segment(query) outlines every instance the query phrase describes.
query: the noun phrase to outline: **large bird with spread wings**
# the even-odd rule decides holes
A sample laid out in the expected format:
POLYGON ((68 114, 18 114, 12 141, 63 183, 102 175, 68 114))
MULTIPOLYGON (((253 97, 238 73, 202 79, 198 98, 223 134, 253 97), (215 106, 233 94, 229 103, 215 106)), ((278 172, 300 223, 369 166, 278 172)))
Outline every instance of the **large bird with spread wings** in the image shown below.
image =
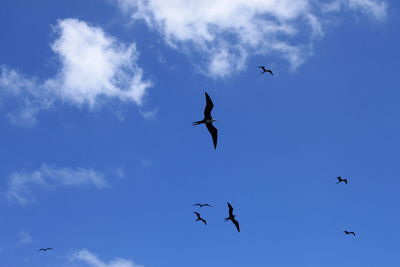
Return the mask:
POLYGON ((206 203, 202 204, 201 203, 197 203, 192 206, 199 206, 201 208, 205 206, 206 207, 212 207, 212 206, 206 203))
POLYGON ((202 221, 206 226, 207 224, 206 219, 205 221, 202 217, 201 219, 201 215, 197 212, 193 212, 196 214, 197 218, 195 221, 202 221))
POLYGON ((265 66, 258 66, 258 68, 259 68, 263 71, 259 74, 270 73, 272 76, 273 74, 272 70, 268 69, 267 70, 265 66))
POLYGON ((337 176, 338 182, 336 184, 343 182, 347 185, 348 183, 347 179, 343 178, 340 176, 338 178, 337 176))
POLYGON ((218 134, 218 130, 214 127, 213 122, 217 121, 213 119, 211 115, 211 112, 214 106, 214 105, 210 97, 207 93, 205 93, 206 99, 206 105, 204 111, 204 116, 203 120, 193 122, 193 125, 205 124, 212 137, 215 150, 217 146, 218 134))
POLYGON ((229 221, 228 220, 232 221, 232 222, 235 226, 238 232, 240 232, 239 222, 235 219, 236 214, 235 216, 233 213, 233 208, 229 202, 227 202, 227 203, 229 210, 229 217, 225 218, 225 221, 229 221))
POLYGON ((351 235, 356 236, 355 232, 349 231, 345 231, 343 232, 347 235, 351 235))
POLYGON ((44 251, 45 252, 49 250, 53 250, 53 248, 41 248, 37 251, 41 252, 39 251, 44 251))

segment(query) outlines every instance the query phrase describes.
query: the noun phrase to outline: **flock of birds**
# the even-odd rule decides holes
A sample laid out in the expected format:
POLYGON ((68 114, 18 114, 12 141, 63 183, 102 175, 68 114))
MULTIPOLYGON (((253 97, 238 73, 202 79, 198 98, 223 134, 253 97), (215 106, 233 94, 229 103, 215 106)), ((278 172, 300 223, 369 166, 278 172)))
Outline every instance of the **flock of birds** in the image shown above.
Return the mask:
MULTIPOLYGON (((214 147, 216 150, 218 138, 218 130, 212 123, 217 121, 212 117, 211 113, 214 106, 210 96, 205 92, 206 101, 206 105, 204 111, 204 117, 202 120, 193 122, 194 127, 196 125, 205 124, 206 127, 211 135, 213 142, 214 147)), ((235 215, 233 213, 233 209, 232 205, 228 201, 228 210, 229 216, 224 220, 226 221, 230 220, 235 226, 238 232, 240 232, 239 222, 235 219, 235 215)), ((262 71, 259 75, 266 73, 273 75, 272 70, 268 69, 264 66, 258 66, 262 71)), ((203 218, 202 218, 200 213, 194 212, 197 217, 195 221, 200 221, 207 225, 207 221, 203 218)), ((337 177, 337 181, 338 180, 337 184, 342 182, 347 185, 348 183, 347 179, 343 178, 341 176, 337 177)), ((212 207, 208 204, 203 204, 197 203, 192 206, 207 207, 212 207)), ((355 232, 345 230, 344 233, 347 235, 351 235, 356 236, 355 232)))
MULTIPOLYGON (((206 101, 206 105, 204 111, 204 117, 202 120, 193 122, 193 126, 202 124, 206 124, 205 125, 211 135, 213 141, 213 145, 216 150, 218 138, 218 130, 212 123, 217 121, 212 117, 211 113, 214 106, 210 96, 205 92, 206 101)), ((228 216, 223 220, 232 222, 236 228, 239 233, 240 229, 239 222, 235 218, 236 214, 233 214, 233 208, 231 204, 227 201, 228 211, 228 216)), ((193 212, 197 217, 195 221, 200 221, 207 225, 207 221, 203 218, 199 212, 193 212)), ((268 69, 264 66, 258 66, 262 71, 259 75, 266 73, 273 75, 272 70, 268 69)), ((192 206, 198 206, 199 208, 206 207, 212 207, 211 205, 206 203, 202 204, 201 203, 197 203, 192 206)), ((348 183, 347 179, 343 178, 339 176, 337 184, 343 182, 347 185, 348 183)), ((54 249, 52 248, 41 248, 37 251, 42 252, 46 252, 54 249)), ((344 233, 347 235, 351 235, 356 236, 355 232, 345 230, 344 233)))
MULTIPOLYGON (((233 209, 232 205, 228 202, 227 204, 228 206, 228 210, 229 215, 226 219, 225 217, 225 221, 229 221, 230 220, 235 226, 238 232, 240 232, 240 228, 239 223, 235 218, 236 215, 233 214, 233 209)), ((202 221, 206 226, 207 224, 206 220, 201 217, 200 213, 196 212, 193 212, 196 214, 197 218, 195 221, 202 221)), ((203 206, 211 207, 211 205, 207 204, 200 204, 199 203, 192 205, 194 206, 205 207, 203 206)))
MULTIPOLYGON (((233 214, 233 209, 232 205, 228 202, 227 201, 228 209, 228 213, 229 215, 226 219, 225 217, 225 221, 229 221, 230 220, 235 226, 238 232, 240 232, 240 228, 239 223, 235 218, 236 215, 233 214)), ((197 216, 197 217, 195 221, 200 221, 207 225, 207 221, 203 218, 202 218, 200 213, 196 212, 193 213, 197 216)), ((207 203, 201 204, 202 203, 197 203, 192 206, 197 206, 201 208, 204 207, 213 207, 209 204, 207 203)), ((347 185, 348 183, 347 179, 343 178, 340 176, 338 177, 337 178, 338 182, 336 184, 343 182, 347 185)), ((355 232, 346 230, 343 232, 347 235, 351 235, 356 236, 355 232)), ((206 92, 206 96, 208 96, 207 94, 206 92)), ((216 143, 213 144, 216 145, 216 143)))

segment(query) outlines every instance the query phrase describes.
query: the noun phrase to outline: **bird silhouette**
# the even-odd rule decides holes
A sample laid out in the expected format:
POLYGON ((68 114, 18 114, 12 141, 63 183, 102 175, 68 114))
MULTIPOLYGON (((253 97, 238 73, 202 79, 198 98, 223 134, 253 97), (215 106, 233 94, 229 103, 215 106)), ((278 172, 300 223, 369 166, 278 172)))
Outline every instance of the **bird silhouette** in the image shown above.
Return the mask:
POLYGON ((45 252, 49 250, 53 250, 53 248, 41 248, 37 251, 44 251, 45 252))
POLYGON ((258 66, 258 68, 259 68, 263 71, 259 74, 270 73, 272 76, 273 74, 272 70, 264 68, 266 67, 264 66, 258 66))
POLYGON ((337 176, 338 182, 335 184, 341 183, 339 182, 344 182, 345 184, 349 184, 348 183, 347 179, 345 179, 340 176, 338 178, 337 176))
POLYGON ((201 124, 205 124, 212 137, 215 150, 217 146, 218 133, 218 130, 216 129, 212 123, 216 121, 216 120, 213 119, 211 115, 211 112, 214 106, 212 101, 210 97, 207 93, 205 93, 206 99, 206 105, 204 111, 204 119, 200 121, 193 122, 193 126, 201 124))
POLYGON ((357 235, 353 232, 348 231, 345 231, 343 232, 347 235, 351 234, 351 235, 355 236, 357 235))
POLYGON ((201 215, 197 212, 193 212, 197 215, 197 219, 194 221, 202 221, 206 226, 207 224, 206 219, 205 221, 202 217, 201 219, 201 215))
POLYGON ((206 203, 204 204, 197 203, 192 206, 199 206, 200 208, 205 206, 208 207, 212 207, 212 206, 206 203))
POLYGON ((225 218, 225 221, 231 220, 234 225, 235 225, 238 232, 240 232, 239 222, 235 219, 236 214, 235 216, 233 213, 233 208, 229 202, 227 202, 227 203, 229 210, 229 217, 225 218))

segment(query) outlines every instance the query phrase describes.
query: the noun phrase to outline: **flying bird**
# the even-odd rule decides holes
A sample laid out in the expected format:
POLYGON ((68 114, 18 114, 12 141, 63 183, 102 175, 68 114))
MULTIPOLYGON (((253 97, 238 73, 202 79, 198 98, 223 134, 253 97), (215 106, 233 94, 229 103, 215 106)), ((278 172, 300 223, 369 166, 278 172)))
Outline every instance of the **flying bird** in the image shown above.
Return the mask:
POLYGON ((344 182, 345 184, 349 184, 348 183, 347 179, 345 179, 340 176, 338 178, 337 176, 338 182, 335 184, 341 183, 339 182, 344 182))
POLYGON ((264 68, 266 67, 264 66, 258 66, 258 68, 259 68, 263 71, 259 74, 268 73, 270 73, 272 76, 273 74, 272 70, 264 68))
POLYGON ((212 101, 210 97, 207 93, 205 93, 206 99, 206 105, 204 111, 204 119, 200 121, 193 122, 193 126, 201 124, 205 124, 212 137, 215 150, 217 146, 218 133, 218 130, 211 124, 217 120, 212 119, 211 112, 214 106, 212 101))
POLYGON ((351 234, 351 235, 355 236, 357 235, 353 232, 345 231, 343 232, 347 235, 351 234))
POLYGON ((204 204, 197 203, 192 206, 199 206, 200 208, 205 206, 208 207, 212 207, 212 206, 206 203, 204 204))
POLYGON ((53 248, 41 248, 37 251, 44 251, 45 252, 49 250, 53 250, 53 248))
POLYGON ((202 221, 206 226, 207 224, 206 220, 205 220, 202 218, 201 217, 199 213, 197 212, 193 212, 197 215, 197 219, 194 221, 202 221))
POLYGON ((225 218, 225 221, 231 220, 234 225, 235 225, 238 232, 240 232, 239 222, 235 219, 236 214, 235 216, 233 213, 233 208, 229 202, 227 202, 227 203, 229 210, 229 217, 225 218))

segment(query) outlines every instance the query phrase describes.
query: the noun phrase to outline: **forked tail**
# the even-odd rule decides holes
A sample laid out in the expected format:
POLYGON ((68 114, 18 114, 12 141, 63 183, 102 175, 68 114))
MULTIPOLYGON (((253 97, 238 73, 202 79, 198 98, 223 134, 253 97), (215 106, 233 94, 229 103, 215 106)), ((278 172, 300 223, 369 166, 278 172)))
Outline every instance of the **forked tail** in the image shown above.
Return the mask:
POLYGON ((194 121, 192 125, 194 125, 192 126, 198 125, 202 123, 202 121, 195 121, 195 123, 194 121))

